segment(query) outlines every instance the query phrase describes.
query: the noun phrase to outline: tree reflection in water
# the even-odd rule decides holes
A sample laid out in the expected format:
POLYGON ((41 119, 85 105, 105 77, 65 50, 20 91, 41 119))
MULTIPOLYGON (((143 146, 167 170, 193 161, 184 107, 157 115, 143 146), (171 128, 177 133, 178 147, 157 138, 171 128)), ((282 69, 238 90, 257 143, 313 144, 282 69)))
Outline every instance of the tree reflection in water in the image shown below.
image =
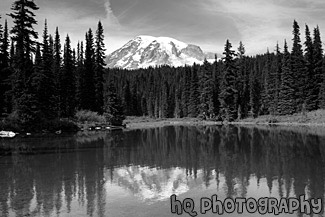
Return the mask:
POLYGON ((199 187, 211 188, 225 197, 251 197, 248 190, 251 185, 260 186, 261 180, 265 180, 268 194, 263 196, 286 197, 305 194, 310 198, 324 198, 325 136, 298 130, 275 128, 265 128, 225 126, 221 127, 202 127, 176 126, 150 129, 134 130, 120 132, 73 135, 58 137, 6 140, 0 140, 0 216, 16 216, 33 215, 50 216, 70 215, 106 216, 110 205, 107 201, 111 194, 111 186, 116 186, 131 194, 141 202, 151 204, 166 200, 173 194, 181 195, 199 187))

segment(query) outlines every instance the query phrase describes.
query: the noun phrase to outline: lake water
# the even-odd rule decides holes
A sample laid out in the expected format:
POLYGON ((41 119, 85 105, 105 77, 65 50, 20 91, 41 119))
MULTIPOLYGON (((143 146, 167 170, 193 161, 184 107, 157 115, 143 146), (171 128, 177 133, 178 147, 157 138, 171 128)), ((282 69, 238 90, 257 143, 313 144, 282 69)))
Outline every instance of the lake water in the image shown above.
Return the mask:
MULTIPOLYGON (((198 216, 218 216, 210 210, 203 215, 200 211, 201 197, 211 198, 215 194, 221 202, 228 198, 253 198, 257 200, 264 197, 271 198, 296 198, 304 194, 308 199, 317 198, 324 199, 325 185, 325 137, 308 132, 303 129, 295 130, 275 128, 249 128, 229 126, 220 127, 214 126, 203 127, 172 126, 160 128, 71 135, 44 138, 18 138, 11 140, 0 140, 0 216, 83 216, 142 217, 179 216, 171 212, 171 195, 175 195, 180 202, 187 198, 192 199, 198 216)), ((224 216, 260 216, 258 212, 251 214, 244 209, 243 214, 231 213, 224 216)), ((304 216, 302 212, 297 211, 292 214, 281 213, 277 216, 304 216)), ((191 216, 184 211, 181 216, 191 216)), ((313 216, 323 216, 323 210, 321 213, 313 216)), ((266 216, 276 216, 267 212, 266 216)))

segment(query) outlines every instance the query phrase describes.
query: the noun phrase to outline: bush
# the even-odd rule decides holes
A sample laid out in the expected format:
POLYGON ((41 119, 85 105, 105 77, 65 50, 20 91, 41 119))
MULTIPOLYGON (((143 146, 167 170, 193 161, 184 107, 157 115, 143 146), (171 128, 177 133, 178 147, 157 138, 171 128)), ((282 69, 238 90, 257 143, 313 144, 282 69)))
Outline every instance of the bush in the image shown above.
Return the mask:
POLYGON ((75 115, 75 117, 77 121, 82 123, 89 122, 97 122, 102 123, 106 122, 105 117, 101 115, 100 115, 96 112, 94 112, 86 110, 80 110, 82 111, 78 111, 75 115))
POLYGON ((117 126, 121 126, 123 125, 123 121, 125 118, 125 116, 120 115, 114 116, 110 114, 106 113, 104 114, 107 121, 110 125, 117 126))

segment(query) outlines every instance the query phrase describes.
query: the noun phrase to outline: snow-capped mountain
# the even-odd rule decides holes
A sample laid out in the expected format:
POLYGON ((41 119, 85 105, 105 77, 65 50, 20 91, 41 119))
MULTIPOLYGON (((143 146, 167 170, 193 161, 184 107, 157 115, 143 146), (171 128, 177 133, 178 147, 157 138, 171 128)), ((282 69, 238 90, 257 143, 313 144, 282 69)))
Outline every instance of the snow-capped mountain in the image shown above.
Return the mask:
POLYGON ((199 46, 194 45, 185 43, 172 38, 166 37, 138 36, 129 42, 119 49, 115 51, 107 57, 106 61, 109 68, 120 68, 131 69, 146 68, 150 66, 168 65, 178 67, 178 66, 191 65, 194 63, 201 64, 204 62, 205 55, 199 46))
POLYGON ((113 176, 113 182, 119 186, 130 192, 139 199, 148 203, 152 203, 157 201, 161 201, 169 199, 172 194, 179 195, 183 194, 187 192, 191 189, 199 187, 204 184, 203 177, 203 171, 198 171, 197 178, 194 178, 194 175, 187 175, 186 169, 180 168, 161 169, 136 166, 131 166, 129 167, 123 167, 114 169, 113 175, 110 171, 105 172, 105 176, 106 180, 112 180, 112 174, 113 176))

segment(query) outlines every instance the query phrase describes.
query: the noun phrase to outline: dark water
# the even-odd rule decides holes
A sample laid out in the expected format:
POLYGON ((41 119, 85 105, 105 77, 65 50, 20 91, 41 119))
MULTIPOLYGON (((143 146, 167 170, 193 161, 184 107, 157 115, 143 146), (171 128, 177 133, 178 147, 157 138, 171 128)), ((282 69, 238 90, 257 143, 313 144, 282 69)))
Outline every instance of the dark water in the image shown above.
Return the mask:
MULTIPOLYGON (((179 126, 86 135, 68 135, 59 137, 0 140, 0 216, 110 216, 115 217, 144 216, 179 216, 171 213, 170 196, 175 194, 180 201, 186 198, 193 198, 198 216, 218 216, 210 211, 204 215, 199 212, 200 198, 216 194, 220 200, 229 197, 259 198, 264 197, 286 198, 304 195, 309 198, 324 198, 325 188, 325 137, 307 133, 302 130, 295 131, 272 128, 264 129, 231 127, 186 127, 179 126)), ((259 216, 258 212, 251 215, 244 210, 243 214, 226 214, 230 216, 259 216)), ((283 213, 278 216, 304 216, 296 211, 293 215, 283 213)), ((181 216, 190 216, 186 212, 181 216)), ((323 216, 323 213, 313 216, 323 216)))

